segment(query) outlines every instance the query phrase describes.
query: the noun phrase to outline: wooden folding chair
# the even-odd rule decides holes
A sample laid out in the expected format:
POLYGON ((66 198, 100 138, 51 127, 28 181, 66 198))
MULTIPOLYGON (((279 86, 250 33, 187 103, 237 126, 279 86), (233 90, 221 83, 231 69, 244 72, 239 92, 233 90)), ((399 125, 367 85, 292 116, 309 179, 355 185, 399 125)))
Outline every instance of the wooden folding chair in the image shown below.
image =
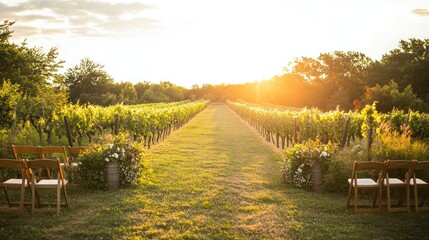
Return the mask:
MULTIPOLYGON (((19 145, 12 145, 12 147, 15 157, 17 160, 26 159, 39 159, 43 158, 41 153, 41 149, 39 146, 19 145)), ((50 170, 46 168, 46 178, 51 178, 50 170)), ((39 173, 39 178, 42 178, 42 171, 38 171, 39 173)))
POLYGON ((29 156, 34 159, 36 159, 40 158, 40 152, 39 147, 35 146, 21 145, 12 145, 12 149, 16 160, 27 159, 29 158, 29 156), (26 156, 22 156, 23 153, 26 156))
POLYGON ((428 175, 424 176, 427 178, 425 180, 416 177, 416 171, 420 173, 423 171, 426 171, 426 174, 429 174, 429 161, 417 161, 417 162, 414 168, 413 177, 411 182, 410 180, 410 184, 413 188, 414 192, 414 201, 416 212, 423 211, 429 211, 429 206, 425 206, 425 202, 429 191, 428 175), (418 188, 422 189, 423 193, 422 198, 420 204, 418 202, 418 188))
POLYGON ((380 162, 369 162, 367 161, 363 162, 359 162, 355 161, 353 167, 352 174, 351 178, 348 179, 349 189, 347 204, 347 208, 351 207, 350 206, 350 202, 352 194, 352 190, 354 193, 354 212, 377 212, 381 211, 381 185, 382 175, 385 165, 384 163, 380 162), (374 199, 378 199, 379 201, 378 206, 375 206, 375 201, 370 205, 358 204, 358 189, 372 189, 376 195, 374 199), (361 178, 357 175, 361 174, 366 176, 361 178))
POLYGON ((88 147, 70 147, 69 145, 68 150, 69 154, 72 161, 70 163, 71 166, 77 166, 77 162, 76 160, 77 156, 86 151, 90 148, 88 147))
POLYGON ((40 149, 40 157, 43 159, 52 159, 56 158, 60 159, 61 166, 68 166, 69 164, 69 162, 65 146, 46 146, 38 148, 40 149))
POLYGON ((4 182, 2 177, 0 173, 0 185, 3 189, 8 203, 8 207, 0 207, 0 210, 15 210, 23 212, 24 210, 24 199, 25 189, 28 185, 26 173, 26 165, 24 160, 6 159, 0 159, 0 169, 4 170, 8 169, 12 169, 19 170, 21 174, 21 178, 10 178, 4 182), (9 193, 9 188, 20 188, 20 200, 18 204, 12 201, 10 191, 9 193))
POLYGON ((36 160, 27 160, 26 162, 27 166, 30 170, 31 174, 31 180, 32 202, 32 213, 37 212, 56 212, 59 216, 61 207, 61 192, 63 192, 65 202, 63 205, 68 207, 68 199, 66 187, 68 181, 64 179, 64 175, 58 159, 55 160, 51 159, 38 159, 36 160), (56 203, 52 203, 42 204, 40 201, 39 204, 40 208, 36 208, 36 191, 39 189, 56 189, 56 203), (57 171, 57 179, 42 179, 38 181, 34 173, 33 169, 40 169, 43 168, 48 168, 57 171), (44 208, 44 206, 49 206, 54 204, 56 207, 55 209, 47 207, 48 208, 44 208))
POLYGON ((386 188, 387 196, 387 206, 388 212, 410 211, 410 181, 413 171, 415 165, 417 161, 415 160, 387 160, 383 174, 383 184, 386 188), (403 189, 403 190, 398 201, 398 205, 396 207, 392 207, 391 194, 391 188, 403 189), (405 195, 406 201, 406 207, 402 206, 404 197, 405 195), (396 169, 396 178, 393 173, 396 169))

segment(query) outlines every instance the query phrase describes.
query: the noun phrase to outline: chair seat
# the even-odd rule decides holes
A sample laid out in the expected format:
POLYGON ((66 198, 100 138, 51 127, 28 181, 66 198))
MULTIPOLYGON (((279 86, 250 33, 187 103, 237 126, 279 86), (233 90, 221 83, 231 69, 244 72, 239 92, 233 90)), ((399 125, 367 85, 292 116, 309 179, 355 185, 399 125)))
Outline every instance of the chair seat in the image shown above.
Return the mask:
MULTIPOLYGON (((40 181, 36 183, 36 186, 56 186, 58 184, 58 180, 56 179, 44 179, 40 180, 40 181)), ((67 184, 67 180, 64 180, 64 183, 67 184)), ((60 185, 62 185, 62 183, 60 180, 60 185)))
MULTIPOLYGON (((389 185, 404 185, 405 183, 405 182, 397 178, 389 178, 389 185)), ((387 183, 387 179, 384 179, 384 185, 388 184, 387 183)))
MULTIPOLYGON (((417 178, 416 178, 416 185, 427 185, 429 184, 421 179, 417 178)), ((414 185, 414 181, 412 179, 410 182, 410 185, 414 185)))
MULTIPOLYGON (((357 181, 357 186, 360 187, 378 187, 378 185, 373 179, 369 178, 358 178, 357 181)), ((352 186, 354 187, 354 181, 353 183, 352 179, 348 179, 348 183, 353 185, 352 186)))
MULTIPOLYGON (((22 179, 8 179, 7 181, 3 182, 3 184, 14 185, 21 185, 22 183, 22 179)), ((27 179, 25 179, 24 182, 25 186, 27 186, 27 179)))

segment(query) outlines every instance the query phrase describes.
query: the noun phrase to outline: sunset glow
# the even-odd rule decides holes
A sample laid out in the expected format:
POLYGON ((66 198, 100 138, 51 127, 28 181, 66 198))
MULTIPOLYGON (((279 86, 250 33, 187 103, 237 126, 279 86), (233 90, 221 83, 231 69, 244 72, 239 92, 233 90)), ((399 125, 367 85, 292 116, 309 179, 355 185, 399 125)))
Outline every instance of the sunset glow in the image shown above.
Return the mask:
POLYGON ((338 50, 345 51, 359 51, 374 59, 380 59, 382 55, 395 48, 401 39, 418 38, 429 38, 429 1, 407 0, 350 1, 332 0, 323 1, 311 0, 303 1, 275 0, 228 1, 224 0, 208 1, 187 0, 183 1, 166 0, 130 1, 86 1, 82 0, 62 1, 41 0, 37 1, 25 1, 1 0, 0 5, 1 20, 17 21, 13 27, 14 33, 12 41, 19 43, 25 39, 30 46, 41 46, 47 50, 52 47, 59 47, 60 59, 65 61, 64 70, 77 64, 85 57, 105 66, 105 70, 118 82, 123 81, 137 82, 146 81, 153 82, 168 81, 188 88, 195 84, 243 83, 267 79, 283 72, 283 68, 295 58, 303 56, 316 57, 321 53, 338 50))

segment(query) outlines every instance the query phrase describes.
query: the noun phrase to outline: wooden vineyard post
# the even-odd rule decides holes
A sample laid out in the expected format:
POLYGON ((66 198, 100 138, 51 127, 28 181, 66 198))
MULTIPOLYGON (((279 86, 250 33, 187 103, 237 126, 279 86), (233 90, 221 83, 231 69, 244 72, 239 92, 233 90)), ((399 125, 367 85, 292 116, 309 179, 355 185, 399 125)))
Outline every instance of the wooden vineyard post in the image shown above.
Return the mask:
POLYGON ((406 120, 406 124, 409 125, 410 117, 411 113, 411 109, 409 108, 408 107, 407 119, 406 120))
POLYGON ((280 146, 280 136, 278 132, 276 134, 276 147, 279 148, 280 146))
POLYGON ((118 114, 115 114, 114 117, 114 135, 118 135, 118 118, 119 118, 118 114))
POLYGON ((297 126, 297 121, 295 117, 294 122, 294 144, 292 144, 292 145, 296 144, 298 140, 298 136, 296 135, 298 135, 297 131, 298 133, 297 126))
POLYGON ((70 147, 73 147, 73 144, 71 135, 70 128, 67 116, 64 116, 64 120, 66 131, 66 133, 68 141, 70 147))
POLYGON ((340 145, 340 149, 344 148, 347 138, 350 124, 351 119, 350 116, 347 116, 346 124, 343 135, 340 145))
POLYGON ((283 135, 281 139, 282 141, 282 149, 285 149, 285 145, 286 137, 284 136, 283 135))
POLYGON ((368 161, 371 161, 371 150, 373 130, 372 127, 369 127, 367 131, 368 138, 367 147, 368 161))

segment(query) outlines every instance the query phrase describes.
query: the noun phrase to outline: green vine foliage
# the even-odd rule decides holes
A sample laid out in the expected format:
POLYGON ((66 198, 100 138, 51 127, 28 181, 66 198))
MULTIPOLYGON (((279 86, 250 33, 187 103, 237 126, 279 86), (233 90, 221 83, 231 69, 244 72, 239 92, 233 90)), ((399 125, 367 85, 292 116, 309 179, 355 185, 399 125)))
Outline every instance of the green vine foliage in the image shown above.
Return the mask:
POLYGON ((361 133, 364 138, 368 137, 368 131, 376 129, 381 121, 378 113, 376 109, 376 102, 375 102, 371 105, 367 105, 362 109, 361 114, 363 118, 363 122, 361 128, 361 133))
POLYGON ((106 189, 106 180, 105 169, 108 163, 117 163, 119 167, 120 171, 121 187, 126 187, 135 183, 144 175, 145 169, 147 169, 144 163, 144 155, 146 151, 140 143, 131 141, 129 136, 125 134, 119 134, 118 136, 106 135, 98 142, 91 146, 91 150, 79 156, 77 160, 79 164, 78 167, 78 174, 82 187, 90 189, 106 189))

